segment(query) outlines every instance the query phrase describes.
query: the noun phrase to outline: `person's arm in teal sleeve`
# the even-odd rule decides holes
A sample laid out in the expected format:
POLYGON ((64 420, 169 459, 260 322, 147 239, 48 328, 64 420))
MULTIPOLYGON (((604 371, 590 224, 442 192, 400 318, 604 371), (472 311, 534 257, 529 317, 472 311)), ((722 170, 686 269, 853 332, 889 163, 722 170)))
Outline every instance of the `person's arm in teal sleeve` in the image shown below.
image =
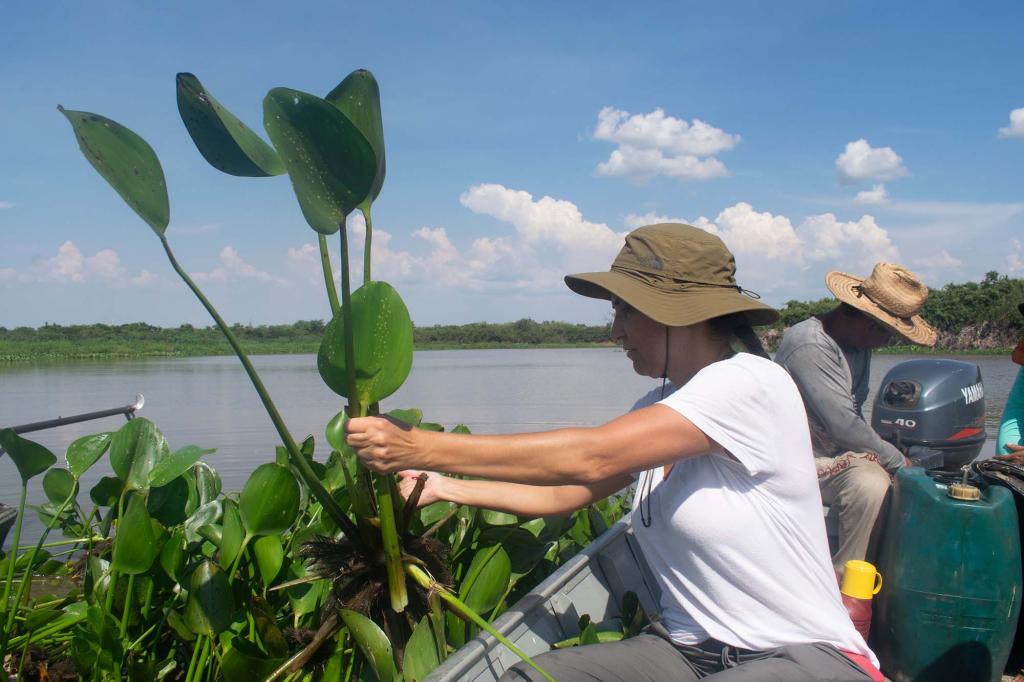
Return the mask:
POLYGON ((1021 431, 1024 424, 1024 368, 1021 368, 1011 389, 1006 402, 1000 423, 997 440, 996 455, 1004 455, 1010 453, 1007 444, 1021 444, 1021 431))

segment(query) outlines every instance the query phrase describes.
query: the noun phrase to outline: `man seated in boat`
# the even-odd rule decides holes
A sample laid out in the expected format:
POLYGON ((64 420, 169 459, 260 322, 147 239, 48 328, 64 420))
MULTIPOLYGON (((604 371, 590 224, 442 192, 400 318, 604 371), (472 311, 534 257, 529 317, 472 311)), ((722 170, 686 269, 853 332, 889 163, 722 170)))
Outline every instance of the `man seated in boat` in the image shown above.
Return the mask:
POLYGON ((910 463, 896 446, 882 439, 865 420, 861 409, 868 395, 872 350, 888 344, 893 337, 915 344, 934 347, 938 333, 918 314, 929 292, 917 276, 899 265, 879 262, 866 279, 835 271, 826 275, 826 285, 840 303, 830 311, 797 324, 786 331, 774 360, 787 369, 799 389, 807 411, 823 503, 835 507, 838 513, 838 548, 832 563, 840 576, 847 560, 865 560, 871 533, 891 484, 891 473, 910 463))

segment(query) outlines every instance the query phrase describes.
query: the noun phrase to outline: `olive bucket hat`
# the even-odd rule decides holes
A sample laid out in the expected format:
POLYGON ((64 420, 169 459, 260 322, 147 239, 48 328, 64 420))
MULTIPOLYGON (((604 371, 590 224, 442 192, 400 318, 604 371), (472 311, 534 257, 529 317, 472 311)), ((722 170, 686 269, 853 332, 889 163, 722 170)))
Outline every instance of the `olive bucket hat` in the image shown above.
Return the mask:
POLYGON ((580 273, 566 276, 564 281, 572 291, 587 297, 609 300, 615 297, 652 319, 667 326, 684 326, 734 313, 744 313, 751 326, 771 324, 779 318, 777 311, 753 298, 758 296, 741 288, 735 281, 735 259, 720 238, 702 229, 681 223, 662 223, 641 227, 629 233, 622 248, 607 272, 580 273))

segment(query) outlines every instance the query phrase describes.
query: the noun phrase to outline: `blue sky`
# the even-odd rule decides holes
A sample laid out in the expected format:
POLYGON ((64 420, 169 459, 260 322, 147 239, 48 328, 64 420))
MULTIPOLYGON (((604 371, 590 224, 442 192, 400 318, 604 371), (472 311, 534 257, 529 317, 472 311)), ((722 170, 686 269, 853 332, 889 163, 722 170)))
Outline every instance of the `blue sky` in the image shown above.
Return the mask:
POLYGON ((1018 2, 964 3, 819 2, 613 3, 279 3, 4 3, 0 8, 0 305, 0 326, 138 321, 166 325, 210 323, 205 313, 176 279, 153 234, 86 163, 56 105, 99 113, 127 125, 148 140, 164 164, 171 200, 170 242, 228 321, 258 324, 326 317, 328 309, 314 252, 315 233, 305 224, 286 178, 246 179, 225 176, 207 165, 190 142, 175 106, 174 75, 189 70, 226 106, 262 135, 262 98, 272 87, 287 86, 323 95, 356 67, 373 70, 381 86, 389 175, 375 207, 374 274, 398 287, 418 324, 535 318, 599 323, 608 318, 608 305, 569 295, 560 278, 567 272, 607 268, 626 231, 647 222, 679 219, 718 233, 736 253, 739 282, 773 303, 825 296, 824 273, 834 269, 865 275, 879 259, 901 262, 933 285, 978 279, 988 270, 1024 277, 1024 40, 1024 5, 1018 2))

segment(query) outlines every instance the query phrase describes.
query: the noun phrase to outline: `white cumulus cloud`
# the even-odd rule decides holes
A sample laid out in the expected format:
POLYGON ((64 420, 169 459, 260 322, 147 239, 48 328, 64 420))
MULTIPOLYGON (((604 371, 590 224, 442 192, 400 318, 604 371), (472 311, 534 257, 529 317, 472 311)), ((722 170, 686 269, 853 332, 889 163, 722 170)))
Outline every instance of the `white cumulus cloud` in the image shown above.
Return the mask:
POLYGON ((716 217, 717 231, 723 240, 733 251, 758 254, 766 259, 793 258, 800 259, 801 245, 790 220, 784 216, 777 216, 767 212, 756 212, 749 203, 739 202, 733 206, 725 209, 716 217))
POLYGON ((280 277, 260 270, 244 260, 235 248, 229 245, 222 248, 219 254, 217 266, 210 271, 202 272, 197 272, 192 275, 195 280, 206 282, 225 282, 251 279, 263 282, 278 284, 287 284, 287 281, 280 277))
POLYGON ((914 265, 930 270, 955 269, 961 267, 963 263, 960 259, 949 254, 947 250, 944 249, 937 254, 916 258, 912 261, 914 265))
POLYGON ((878 182, 891 180, 908 175, 901 157, 890 147, 873 148, 866 139, 861 138, 846 145, 844 152, 837 157, 835 164, 843 181, 853 183, 872 181, 878 182))
POLYGON ((813 262, 832 262, 869 267, 879 261, 899 261, 899 253, 886 231, 878 225, 874 217, 866 214, 856 221, 840 221, 831 213, 809 216, 795 226, 788 216, 756 211, 749 203, 740 202, 719 213, 713 223, 702 217, 693 224, 720 236, 734 254, 751 257, 745 261, 744 272, 776 271, 779 264, 788 268, 803 268, 813 262))
POLYGON ((871 190, 865 190, 857 193, 855 201, 858 203, 872 205, 877 204, 882 204, 888 201, 888 193, 884 184, 875 184, 871 190))
POLYGON ((513 226, 523 246, 536 246, 553 247, 577 260, 593 263, 610 253, 614 255, 621 246, 624 233, 617 233, 605 224, 586 221, 579 208, 571 202, 546 196, 536 200, 528 192, 510 189, 498 184, 480 184, 472 187, 460 196, 460 202, 467 208, 476 213, 490 216, 513 226))
POLYGON ((1018 239, 1012 239, 1013 251, 1007 254, 1006 263, 1008 273, 1013 274, 1024 272, 1024 246, 1018 239))
POLYGON ((815 261, 850 261, 860 264, 867 265, 882 261, 899 261, 899 251, 892 243, 887 232, 879 226, 873 216, 865 215, 856 221, 840 221, 831 212, 807 217, 798 228, 798 232, 803 242, 805 258, 815 261))
POLYGON ((9 209, 14 207, 14 203, 7 201, 0 201, 0 210, 5 209, 9 209))
POLYGON ((117 288, 132 285, 146 285, 155 283, 157 279, 155 275, 144 270, 137 275, 130 274, 123 266, 117 252, 111 249, 102 249, 91 255, 85 255, 77 245, 69 240, 59 246, 54 256, 37 260, 24 269, 0 268, 0 281, 10 281, 24 283, 43 283, 66 284, 100 283, 117 288))
POLYGON ((661 223, 675 223, 694 224, 686 218, 676 218, 658 214, 655 212, 651 211, 643 214, 638 214, 630 213, 625 216, 624 223, 627 228, 631 230, 644 226, 661 223))
POLYGON ((701 180, 728 175, 728 169, 715 155, 735 148, 741 136, 728 133, 697 118, 690 122, 667 115, 660 107, 649 113, 632 115, 628 112, 605 106, 598 114, 598 122, 592 137, 618 145, 608 160, 598 165, 596 171, 599 175, 632 177, 642 181, 662 174, 682 180, 701 180))
POLYGON ((1007 127, 999 129, 999 137, 1024 137, 1024 107, 1010 111, 1009 117, 1011 124, 1007 127))

